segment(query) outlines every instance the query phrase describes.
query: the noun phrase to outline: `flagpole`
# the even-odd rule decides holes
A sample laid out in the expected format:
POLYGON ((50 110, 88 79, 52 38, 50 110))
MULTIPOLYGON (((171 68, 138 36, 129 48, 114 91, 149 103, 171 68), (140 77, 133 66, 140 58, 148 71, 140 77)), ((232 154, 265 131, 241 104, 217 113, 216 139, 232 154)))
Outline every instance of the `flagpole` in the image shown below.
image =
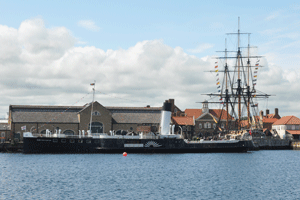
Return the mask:
POLYGON ((95 89, 95 85, 96 81, 94 79, 94 83, 90 84, 90 85, 94 86, 93 91, 93 97, 91 110, 90 125, 90 134, 92 134, 91 130, 92 128, 92 122, 93 108, 94 99, 95 89))

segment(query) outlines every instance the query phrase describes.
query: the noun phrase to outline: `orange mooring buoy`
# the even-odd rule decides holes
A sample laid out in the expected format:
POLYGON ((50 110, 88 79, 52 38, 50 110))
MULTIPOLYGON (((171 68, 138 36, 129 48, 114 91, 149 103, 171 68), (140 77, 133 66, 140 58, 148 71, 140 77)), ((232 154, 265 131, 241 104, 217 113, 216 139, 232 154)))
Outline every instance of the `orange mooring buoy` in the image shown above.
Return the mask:
POLYGON ((123 156, 127 157, 125 156, 127 156, 127 152, 123 152, 123 156))

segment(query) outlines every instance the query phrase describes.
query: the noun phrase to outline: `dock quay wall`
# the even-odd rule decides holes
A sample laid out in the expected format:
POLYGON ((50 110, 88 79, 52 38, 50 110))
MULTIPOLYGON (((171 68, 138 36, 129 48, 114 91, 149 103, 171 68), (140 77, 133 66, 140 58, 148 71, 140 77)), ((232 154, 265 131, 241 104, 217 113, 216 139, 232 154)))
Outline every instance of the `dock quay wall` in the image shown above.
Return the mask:
POLYGON ((23 144, 22 142, 16 143, 10 143, 6 142, 4 143, 0 143, 0 152, 17 152, 15 153, 20 152, 18 153, 23 152, 23 144))
POLYGON ((295 150, 300 150, 300 141, 293 141, 291 144, 292 148, 295 150))
POLYGON ((286 139, 273 138, 272 137, 268 138, 253 138, 254 146, 260 149, 268 149, 272 150, 279 149, 293 149, 291 145, 291 141, 286 139))

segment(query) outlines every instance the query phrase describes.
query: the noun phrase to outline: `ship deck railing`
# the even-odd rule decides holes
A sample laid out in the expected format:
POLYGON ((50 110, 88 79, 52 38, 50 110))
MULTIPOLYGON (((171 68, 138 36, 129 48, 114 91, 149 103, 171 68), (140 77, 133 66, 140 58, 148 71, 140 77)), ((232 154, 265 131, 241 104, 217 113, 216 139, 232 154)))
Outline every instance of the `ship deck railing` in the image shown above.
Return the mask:
POLYGON ((50 135, 42 134, 32 134, 33 137, 40 137, 55 138, 75 138, 73 139, 82 138, 92 138, 95 136, 91 135, 93 136, 85 135, 73 135, 57 134, 58 135, 54 134, 48 134, 50 135))
MULTIPOLYGON (((111 135, 104 133, 94 133, 90 135, 74 135, 56 134, 39 134, 36 133, 32 134, 32 137, 36 137, 36 138, 40 137, 53 138, 62 138, 79 139, 86 138, 103 139, 162 139, 166 136, 162 137, 161 135, 111 135)), ((178 139, 182 137, 177 138, 178 139)), ((173 138, 175 138, 174 136, 173 138)))
POLYGON ((38 137, 57 138, 64 138, 77 139, 85 138, 104 139, 142 139, 157 139, 161 138, 159 136, 151 135, 114 135, 110 135, 103 133, 104 134, 96 133, 95 134, 89 135, 74 135, 56 134, 47 134, 49 135, 43 134, 32 134, 33 137, 38 137))
POLYGON ((189 144, 205 143, 236 143, 240 141, 240 140, 231 139, 229 140, 203 140, 205 139, 198 140, 194 140, 190 141, 186 139, 184 141, 189 144))

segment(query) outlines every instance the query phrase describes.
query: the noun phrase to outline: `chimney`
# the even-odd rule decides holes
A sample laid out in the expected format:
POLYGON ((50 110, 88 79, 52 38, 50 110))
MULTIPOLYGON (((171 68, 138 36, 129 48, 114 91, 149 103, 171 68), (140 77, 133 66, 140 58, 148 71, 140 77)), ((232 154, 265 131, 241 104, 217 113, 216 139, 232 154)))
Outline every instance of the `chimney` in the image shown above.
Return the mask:
POLYGON ((263 120, 263 111, 260 111, 260 119, 263 120))
POLYGON ((269 115, 269 109, 266 109, 266 116, 269 115))
POLYGON ((166 100, 162 107, 161 115, 160 132, 161 135, 169 135, 170 133, 171 114, 171 103, 166 100))
POLYGON ((278 108, 275 108, 275 116, 279 115, 278 114, 278 108))
POLYGON ((171 111, 173 114, 174 110, 174 99, 169 99, 168 102, 171 103, 171 111))

